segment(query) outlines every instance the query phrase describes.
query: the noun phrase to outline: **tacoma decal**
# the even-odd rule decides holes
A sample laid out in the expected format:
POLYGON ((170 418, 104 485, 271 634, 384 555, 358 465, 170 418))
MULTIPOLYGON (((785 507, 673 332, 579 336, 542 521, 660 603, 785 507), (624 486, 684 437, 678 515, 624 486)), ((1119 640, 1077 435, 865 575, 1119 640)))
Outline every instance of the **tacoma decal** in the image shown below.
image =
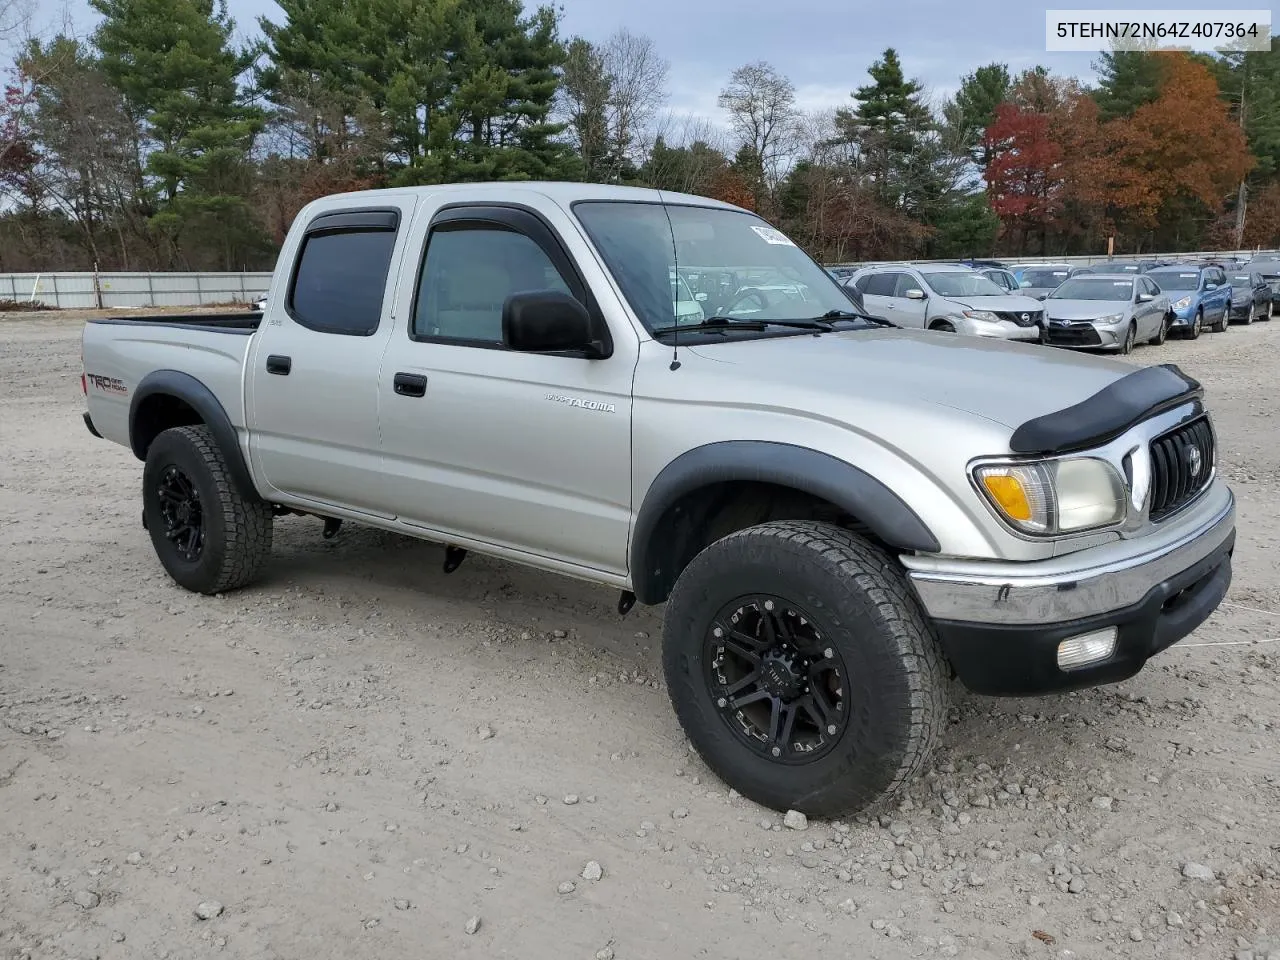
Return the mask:
POLYGON ((92 374, 86 374, 87 381, 102 392, 114 394, 123 396, 128 394, 128 389, 124 382, 119 379, 92 374))
POLYGON ((607 413, 617 412, 615 404, 553 394, 547 394, 545 399, 575 407, 607 413))

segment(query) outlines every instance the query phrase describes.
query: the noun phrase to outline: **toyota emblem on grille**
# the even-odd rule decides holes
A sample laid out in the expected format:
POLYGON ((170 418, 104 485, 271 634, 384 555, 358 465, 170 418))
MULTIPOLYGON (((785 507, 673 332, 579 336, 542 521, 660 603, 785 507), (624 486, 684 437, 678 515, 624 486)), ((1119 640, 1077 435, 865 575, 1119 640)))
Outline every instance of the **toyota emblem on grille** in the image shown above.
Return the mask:
POLYGON ((1027 313, 1021 314, 1021 319, 1023 323, 1029 322, 1031 316, 1027 313))
POLYGON ((1192 477, 1197 478, 1201 473, 1203 462, 1201 451, 1197 447, 1193 446, 1188 448, 1186 456, 1189 469, 1192 477))

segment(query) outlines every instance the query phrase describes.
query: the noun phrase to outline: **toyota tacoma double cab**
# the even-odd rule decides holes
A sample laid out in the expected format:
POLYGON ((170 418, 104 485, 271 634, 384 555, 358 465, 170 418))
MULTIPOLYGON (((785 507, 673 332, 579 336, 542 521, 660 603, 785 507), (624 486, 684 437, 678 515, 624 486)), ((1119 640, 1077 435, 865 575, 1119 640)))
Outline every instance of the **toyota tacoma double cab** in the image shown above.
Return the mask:
POLYGON ((90 320, 82 339, 88 430, 131 449, 142 465, 143 522, 163 568, 182 588, 210 595, 251 584, 268 564, 274 519, 289 514, 364 524, 442 544, 448 572, 474 551, 616 588, 619 609, 665 603, 662 647, 666 683, 677 718, 700 755, 730 786, 768 807, 842 816, 888 798, 922 769, 946 721, 946 696, 955 678, 979 695, 1036 695, 1120 681, 1203 623, 1228 591, 1235 534, 1234 496, 1219 474, 1215 431, 1199 384, 1173 365, 1145 367, 1022 344, 903 328, 860 314, 835 280, 781 232, 753 213, 705 198, 641 189, 575 184, 495 183, 359 192, 320 198, 300 211, 283 245, 263 314, 90 320), (717 277, 695 312, 680 311, 672 276, 717 277))

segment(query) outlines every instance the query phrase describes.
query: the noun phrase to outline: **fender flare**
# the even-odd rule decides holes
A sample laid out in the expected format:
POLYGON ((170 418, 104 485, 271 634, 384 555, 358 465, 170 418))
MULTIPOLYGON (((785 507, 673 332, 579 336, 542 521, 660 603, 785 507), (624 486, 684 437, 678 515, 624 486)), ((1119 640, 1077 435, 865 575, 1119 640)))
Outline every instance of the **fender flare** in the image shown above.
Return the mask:
POLYGON ((652 569, 654 532, 670 507, 687 494, 712 484, 730 481, 754 481, 783 486, 827 500, 860 519, 873 534, 892 547, 905 551, 938 552, 941 544, 913 509, 885 484, 859 468, 830 455, 801 446, 779 442, 734 440, 717 442, 691 449, 673 460, 657 475, 646 493, 634 525, 629 558, 634 592, 641 603, 653 603, 658 572, 652 569))
POLYGON ((137 425, 140 408, 149 397, 159 394, 175 397, 193 408, 211 432, 223 454, 234 479, 242 493, 260 496, 241 450, 237 433, 224 407, 209 387, 191 375, 180 371, 163 369, 154 371, 144 377, 135 390, 130 404, 129 417, 129 436, 131 449, 138 459, 145 461, 147 450, 137 425))

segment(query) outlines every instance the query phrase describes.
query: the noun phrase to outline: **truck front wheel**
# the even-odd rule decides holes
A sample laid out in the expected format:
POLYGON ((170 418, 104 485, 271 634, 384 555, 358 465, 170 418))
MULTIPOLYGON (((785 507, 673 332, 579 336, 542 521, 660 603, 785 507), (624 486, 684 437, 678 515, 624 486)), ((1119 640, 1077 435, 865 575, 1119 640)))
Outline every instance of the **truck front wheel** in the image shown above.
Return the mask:
POLYGON ((205 595, 240 588, 255 579, 270 554, 272 539, 271 506, 258 498, 255 492, 238 490, 223 454, 206 426, 172 427, 158 435, 149 448, 143 472, 144 520, 157 554, 167 573, 182 587, 205 595))
POLYGON ((815 816, 849 815, 895 793, 923 768, 945 720, 948 676, 939 646, 899 567, 887 553, 842 528, 818 522, 777 521, 746 528, 708 546, 684 569, 669 598, 664 623, 664 666, 669 694, 682 727, 703 759, 724 781, 750 799, 778 810, 794 809, 815 816))

